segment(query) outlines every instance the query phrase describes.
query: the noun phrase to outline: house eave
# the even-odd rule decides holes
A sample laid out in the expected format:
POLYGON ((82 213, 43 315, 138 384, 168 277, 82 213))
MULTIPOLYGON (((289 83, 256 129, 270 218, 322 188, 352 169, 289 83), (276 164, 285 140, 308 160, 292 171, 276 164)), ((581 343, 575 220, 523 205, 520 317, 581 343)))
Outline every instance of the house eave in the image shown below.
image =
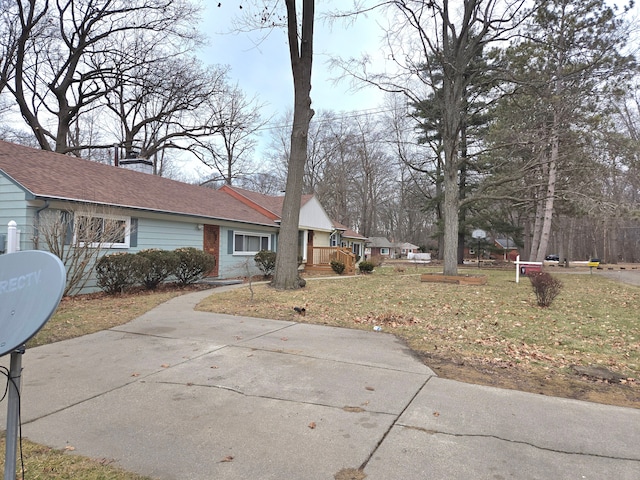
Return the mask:
POLYGON ((248 225, 264 226, 278 229, 279 225, 275 223, 266 223, 230 218, 219 216, 209 216, 190 212, 163 210, 123 204, 115 204, 67 197, 40 195, 32 194, 28 200, 56 201, 67 202, 77 204, 89 204, 112 208, 118 208, 142 212, 180 216, 188 216, 193 218, 217 221, 221 221, 238 223, 248 225))

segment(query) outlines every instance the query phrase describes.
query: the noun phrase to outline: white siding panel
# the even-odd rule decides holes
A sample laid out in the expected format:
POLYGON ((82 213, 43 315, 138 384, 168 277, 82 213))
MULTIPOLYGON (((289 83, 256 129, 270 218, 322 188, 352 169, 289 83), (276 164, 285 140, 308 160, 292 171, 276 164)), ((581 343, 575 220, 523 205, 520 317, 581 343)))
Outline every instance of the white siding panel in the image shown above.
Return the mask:
POLYGON ((313 197, 301 208, 299 222, 300 228, 314 230, 322 230, 330 232, 333 230, 333 224, 320 203, 315 196, 313 197))
POLYGON ((314 231, 313 243, 315 247, 329 247, 330 245, 330 232, 326 232, 314 231))

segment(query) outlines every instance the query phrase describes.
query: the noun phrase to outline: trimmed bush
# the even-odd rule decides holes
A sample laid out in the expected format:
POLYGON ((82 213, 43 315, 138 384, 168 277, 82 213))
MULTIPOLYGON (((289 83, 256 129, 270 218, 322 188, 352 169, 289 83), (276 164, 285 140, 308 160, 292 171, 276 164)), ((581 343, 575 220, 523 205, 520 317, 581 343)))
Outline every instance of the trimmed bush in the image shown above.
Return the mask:
POLYGON ((276 253, 272 251, 266 250, 260 250, 254 257, 255 264, 258 268, 263 274, 265 278, 269 277, 274 273, 276 264, 276 253))
POLYGON ((553 277, 549 274, 544 272, 537 272, 530 274, 529 278, 537 300, 537 304, 542 307, 549 307, 560 292, 562 288, 562 282, 553 277))
POLYGON ((139 274, 141 263, 149 261, 130 253, 119 253, 102 256, 96 264, 96 275, 98 287, 107 293, 112 295, 129 291, 134 286, 138 283, 139 274))
POLYGON ((191 247, 186 247, 174 250, 178 258, 177 265, 173 273, 179 283, 185 285, 195 283, 211 271, 216 266, 216 259, 213 255, 198 249, 191 247))
POLYGON ((341 261, 337 260, 331 260, 330 264, 333 271, 338 274, 340 275, 344 272, 345 268, 345 264, 341 261))
POLYGON ((163 282, 174 273, 178 265, 179 260, 177 254, 171 251, 156 249, 149 249, 138 252, 136 255, 147 261, 140 262, 139 269, 139 281, 149 290, 155 290, 159 284, 163 282))
POLYGON ((358 267, 361 274, 367 274, 371 273, 374 269, 375 268, 374 263, 365 260, 359 263, 358 267))

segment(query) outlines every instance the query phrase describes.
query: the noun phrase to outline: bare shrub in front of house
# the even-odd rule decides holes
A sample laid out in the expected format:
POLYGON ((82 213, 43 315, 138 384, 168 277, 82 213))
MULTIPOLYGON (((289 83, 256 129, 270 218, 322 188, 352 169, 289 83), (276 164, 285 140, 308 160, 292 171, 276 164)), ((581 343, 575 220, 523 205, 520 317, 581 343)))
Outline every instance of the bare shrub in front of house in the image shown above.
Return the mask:
POLYGON ((178 258, 178 263, 176 268, 173 273, 179 283, 183 285, 193 284, 202 278, 212 270, 216 264, 216 258, 212 255, 202 250, 191 247, 178 248, 174 251, 178 258))
POLYGON ((105 293, 113 295, 130 291, 138 282, 140 271, 148 266, 149 260, 130 253, 116 253, 101 257, 97 262, 95 267, 97 284, 105 293))
POLYGON ((562 282, 553 277, 549 274, 545 272, 537 272, 530 274, 529 278, 537 300, 537 304, 542 307, 549 307, 560 292, 562 288, 562 282))
POLYGON ((265 278, 269 277, 273 274, 275 270, 276 260, 276 253, 272 251, 266 250, 260 250, 254 257, 255 264, 262 273, 265 278))
POLYGON ((102 254, 114 244, 124 241, 125 236, 129 234, 127 223, 113 215, 111 209, 98 207, 93 205, 84 205, 75 210, 45 210, 38 213, 34 228, 34 244, 36 249, 40 248, 43 241, 48 250, 59 258, 65 266, 67 273, 67 281, 63 295, 72 295, 81 291, 93 275, 97 260, 102 254))
POLYGON ((147 261, 145 262, 140 262, 139 269, 139 281, 149 290, 155 290, 159 284, 163 282, 176 271, 179 261, 179 257, 175 252, 166 250, 154 249, 146 249, 138 252, 136 255, 147 261))

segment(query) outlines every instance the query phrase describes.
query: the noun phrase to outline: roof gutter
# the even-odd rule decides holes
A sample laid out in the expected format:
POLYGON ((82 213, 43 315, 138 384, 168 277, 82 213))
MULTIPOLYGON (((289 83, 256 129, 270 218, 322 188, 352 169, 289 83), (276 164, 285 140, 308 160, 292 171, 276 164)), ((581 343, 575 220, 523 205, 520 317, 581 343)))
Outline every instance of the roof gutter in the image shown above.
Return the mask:
POLYGON ((44 205, 36 210, 35 215, 34 235, 33 238, 34 247, 37 251, 39 248, 39 228, 40 212, 50 207, 50 203, 49 199, 44 199, 44 205))

